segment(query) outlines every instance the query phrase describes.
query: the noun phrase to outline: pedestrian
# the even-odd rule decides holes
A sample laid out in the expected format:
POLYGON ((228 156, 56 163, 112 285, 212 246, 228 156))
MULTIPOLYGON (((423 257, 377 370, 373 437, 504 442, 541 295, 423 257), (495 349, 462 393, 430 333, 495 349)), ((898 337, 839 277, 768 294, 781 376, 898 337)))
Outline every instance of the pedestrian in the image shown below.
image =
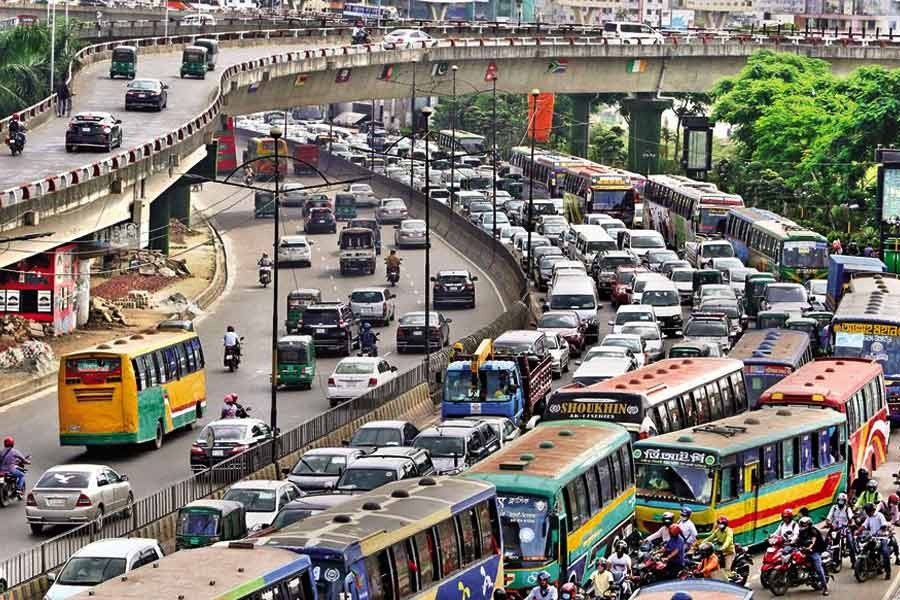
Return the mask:
POLYGON ((57 101, 57 116, 59 117, 70 116, 71 112, 71 92, 65 80, 61 80, 57 85, 56 89, 57 101))

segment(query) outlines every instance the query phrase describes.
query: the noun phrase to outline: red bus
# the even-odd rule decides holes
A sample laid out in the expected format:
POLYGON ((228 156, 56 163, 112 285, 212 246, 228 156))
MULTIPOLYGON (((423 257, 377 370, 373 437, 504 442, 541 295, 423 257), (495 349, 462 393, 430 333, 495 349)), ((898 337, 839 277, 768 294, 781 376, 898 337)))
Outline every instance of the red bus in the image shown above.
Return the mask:
POLYGON ((873 472, 887 457, 890 429, 883 370, 878 362, 862 359, 840 358, 827 358, 809 362, 765 391, 760 398, 760 405, 799 405, 829 407, 847 415, 845 435, 849 441, 850 455, 847 462, 851 475, 855 475, 856 469, 864 467, 873 472))

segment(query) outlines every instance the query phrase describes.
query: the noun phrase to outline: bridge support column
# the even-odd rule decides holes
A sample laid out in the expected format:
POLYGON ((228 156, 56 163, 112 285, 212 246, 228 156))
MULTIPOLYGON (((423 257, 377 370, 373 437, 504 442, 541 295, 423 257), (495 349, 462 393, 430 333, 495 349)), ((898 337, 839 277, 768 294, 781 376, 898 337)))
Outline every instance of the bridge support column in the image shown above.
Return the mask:
POLYGON ((441 3, 429 3, 430 13, 431 11, 432 20, 437 21, 444 21, 447 13, 448 5, 441 3))
POLYGON ((182 178, 166 192, 170 199, 170 218, 179 220, 187 227, 191 227, 191 184, 182 178))
POLYGON ((149 224, 150 233, 149 248, 155 250, 160 250, 165 254, 169 254, 169 232, 170 208, 172 201, 171 188, 163 193, 150 205, 149 224))
POLYGON ((590 126, 590 118, 592 101, 596 95, 593 94, 570 94, 573 104, 573 122, 570 127, 570 152, 575 155, 586 158, 588 157, 590 126))
POLYGON ((642 174, 656 173, 659 169, 659 154, 661 123, 661 116, 664 111, 672 107, 672 100, 657 97, 650 93, 640 93, 622 100, 622 106, 629 116, 628 169, 634 172, 642 174))

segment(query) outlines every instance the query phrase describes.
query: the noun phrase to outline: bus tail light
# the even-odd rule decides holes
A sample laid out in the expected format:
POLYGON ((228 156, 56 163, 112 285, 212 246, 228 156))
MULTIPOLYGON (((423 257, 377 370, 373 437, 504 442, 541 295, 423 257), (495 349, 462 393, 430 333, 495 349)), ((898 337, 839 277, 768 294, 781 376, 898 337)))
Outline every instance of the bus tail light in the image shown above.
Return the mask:
POLYGON ((782 392, 775 392, 771 394, 771 399, 774 400, 783 400, 784 396, 782 392))

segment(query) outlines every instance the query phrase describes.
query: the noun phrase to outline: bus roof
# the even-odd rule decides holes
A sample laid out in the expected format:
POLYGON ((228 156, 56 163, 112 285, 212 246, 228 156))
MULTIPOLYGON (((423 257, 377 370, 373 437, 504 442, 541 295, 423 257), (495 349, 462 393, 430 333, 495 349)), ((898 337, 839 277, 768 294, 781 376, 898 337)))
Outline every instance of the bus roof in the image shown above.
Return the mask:
POLYGON ((729 358, 742 360, 745 365, 761 363, 770 364, 781 364, 791 366, 799 364, 800 359, 810 346, 810 339, 807 332, 779 329, 747 330, 728 354, 729 358))
POLYGON ((557 488, 561 487, 586 465, 597 460, 598 455, 611 453, 630 438, 625 429, 614 424, 588 421, 555 421, 551 423, 544 423, 514 441, 504 449, 487 458, 466 471, 463 477, 482 479, 497 485, 499 489, 511 491, 532 491, 536 488, 552 493, 557 488))
POLYGON ((265 539, 264 544, 297 548, 314 548, 353 554, 355 546, 364 554, 377 551, 447 518, 455 511, 464 509, 492 497, 495 493, 494 486, 487 482, 447 477, 428 477, 420 479, 410 479, 393 482, 361 495, 349 497, 347 501, 323 512, 286 527, 265 539))
POLYGON ((135 356, 197 337, 195 332, 180 330, 148 330, 133 335, 102 343, 93 347, 64 355, 62 359, 98 353, 135 356))
POLYGON ((797 239, 813 240, 823 242, 827 242, 827 238, 816 232, 808 229, 788 219, 776 215, 776 219, 758 221, 754 223, 754 226, 773 235, 782 240, 797 239))
POLYGON ((760 403, 771 404, 783 404, 806 403, 816 406, 828 405, 834 408, 839 408, 851 398, 853 394, 866 384, 869 380, 884 373, 880 363, 865 359, 835 358, 825 358, 810 362, 784 378, 765 391, 760 398, 760 403))
POLYGON ((821 428, 844 423, 847 417, 837 411, 793 406, 788 408, 768 406, 758 410, 725 418, 687 430, 674 431, 634 442, 635 458, 639 459, 638 450, 660 447, 675 449, 689 453, 694 450, 714 455, 714 459, 757 447, 762 444, 821 428))
MULTIPOLYGON (((851 289, 843 295, 834 315, 833 322, 837 323, 842 321, 859 322, 871 322, 884 321, 897 324, 900 317, 900 281, 893 279, 880 279, 872 286, 872 280, 865 284, 861 282, 855 284, 851 283, 851 289), (858 291, 854 288, 868 287, 868 291, 858 291)), ((855 278, 850 282, 856 282, 855 278)))
POLYGON ((776 213, 763 209, 752 207, 742 206, 744 207, 733 207, 729 209, 729 213, 745 221, 753 223, 760 221, 776 220, 780 217, 776 213))
POLYGON ((259 547, 246 543, 232 543, 227 547, 217 546, 200 548, 171 554, 159 560, 151 567, 130 571, 126 577, 115 577, 75 596, 75 598, 90 598, 100 600, 143 600, 147 598, 180 598, 184 600, 210 600, 235 597, 228 594, 256 579, 262 580, 274 572, 284 572, 283 576, 310 566, 309 557, 284 549, 259 547), (202 576, 197 569, 202 568, 202 576))
POLYGON ((852 273, 849 285, 849 291, 853 293, 870 293, 895 294, 900 293, 900 275, 893 273, 887 273, 868 271, 852 273))

